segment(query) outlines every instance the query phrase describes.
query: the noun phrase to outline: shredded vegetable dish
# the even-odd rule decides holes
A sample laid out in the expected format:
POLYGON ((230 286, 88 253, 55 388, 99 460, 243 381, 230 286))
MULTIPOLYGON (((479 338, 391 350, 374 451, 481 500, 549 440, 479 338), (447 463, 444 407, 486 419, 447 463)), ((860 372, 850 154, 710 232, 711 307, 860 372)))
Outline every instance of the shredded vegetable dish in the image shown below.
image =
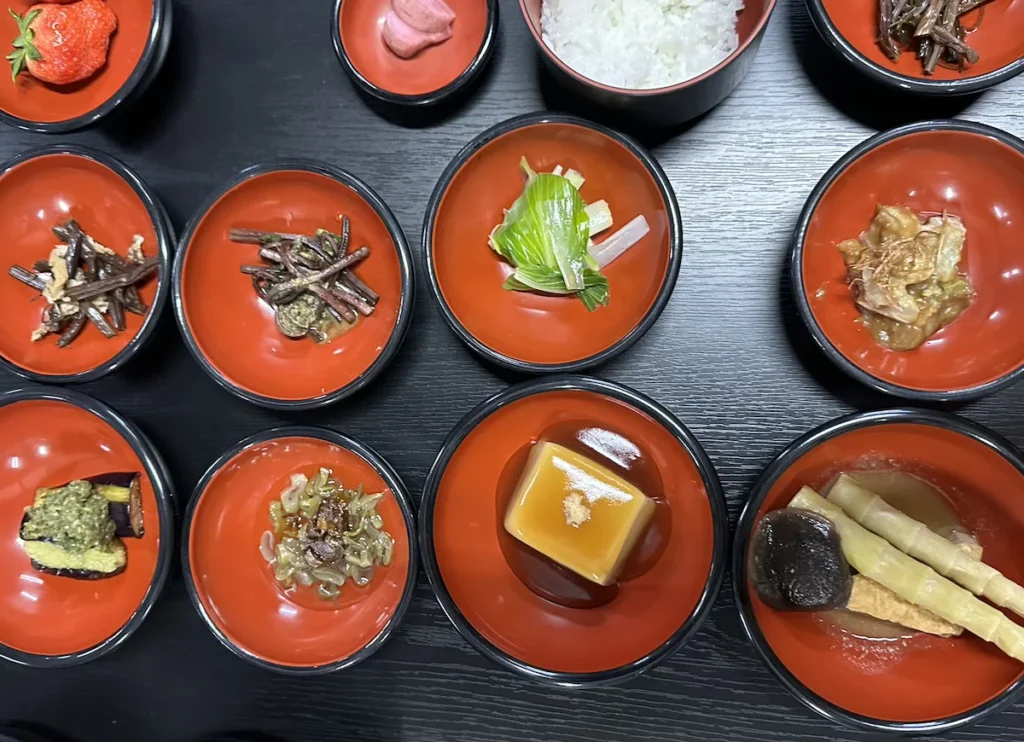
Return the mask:
POLYGON ((269 513, 271 528, 263 534, 259 547, 262 555, 272 567, 275 579, 286 589, 296 586, 315 587, 320 598, 330 601, 339 597, 345 581, 350 579, 358 586, 366 586, 372 581, 376 567, 389 565, 392 561, 394 540, 385 529, 383 518, 376 509, 384 493, 366 494, 361 483, 356 489, 348 489, 334 479, 331 469, 321 468, 312 479, 301 473, 292 474, 289 487, 270 504, 269 513))

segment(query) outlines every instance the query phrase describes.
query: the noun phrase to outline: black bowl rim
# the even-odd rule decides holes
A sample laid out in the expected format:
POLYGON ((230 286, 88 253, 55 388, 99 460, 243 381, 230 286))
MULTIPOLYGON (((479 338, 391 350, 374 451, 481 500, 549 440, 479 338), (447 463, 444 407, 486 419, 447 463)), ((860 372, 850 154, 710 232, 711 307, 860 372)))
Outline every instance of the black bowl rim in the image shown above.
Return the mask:
POLYGON ((846 40, 835 26, 824 7, 823 0, 804 0, 813 24, 819 34, 834 52, 872 80, 888 87, 922 96, 959 96, 980 92, 1010 79, 1024 72, 1024 56, 994 71, 976 76, 952 80, 938 80, 919 78, 901 74, 885 68, 865 56, 846 40))
POLYGON ((652 399, 624 385, 593 377, 579 376, 559 376, 521 382, 487 398, 466 415, 450 432, 430 469, 425 483, 419 511, 419 535, 421 558, 432 590, 443 611, 464 639, 480 653, 501 667, 545 685, 567 688, 596 687, 623 683, 660 664, 676 653, 703 624, 711 610, 723 582, 729 550, 729 528, 725 497, 714 465, 693 433, 667 409, 652 399), (662 645, 645 656, 618 668, 590 673, 572 673, 547 670, 518 660, 492 644, 465 618, 445 586, 434 550, 433 520, 438 488, 452 456, 464 440, 483 420, 504 407, 521 399, 553 391, 580 391, 592 393, 625 403, 650 417, 671 433, 693 460, 702 478, 711 508, 714 537, 711 565, 700 599, 677 631, 662 645))
POLYGON ((486 360, 511 370, 530 374, 553 373, 576 373, 601 364, 624 352, 648 332, 658 319, 667 305, 678 281, 683 251, 683 226, 678 202, 669 179, 655 158, 631 137, 580 117, 546 112, 536 112, 510 118, 487 129, 459 151, 442 173, 429 199, 422 232, 423 260, 432 296, 443 319, 464 344, 486 360), (519 129, 550 124, 563 124, 583 128, 605 136, 625 147, 649 173, 657 186, 669 217, 669 259, 664 279, 656 297, 648 311, 632 329, 609 347, 583 359, 553 364, 546 364, 523 361, 491 349, 472 335, 457 318, 445 300, 435 270, 433 255, 433 232, 440 205, 453 179, 473 156, 497 139, 519 129))
POLYGON ((421 94, 412 95, 395 93, 374 84, 359 72, 350 58, 342 41, 340 20, 343 0, 336 0, 332 7, 331 32, 333 45, 340 63, 354 83, 363 91, 373 97, 386 103, 399 106, 420 107, 430 106, 450 98, 470 84, 482 71, 490 60, 496 44, 499 13, 498 0, 486 0, 488 17, 486 30, 478 52, 467 68, 454 80, 441 88, 421 94))
POLYGON ((831 420, 803 435, 787 446, 765 469, 754 484, 737 524, 733 543, 732 576, 734 599, 745 634, 764 663, 788 691, 807 707, 831 721, 854 729, 913 736, 945 733, 972 723, 1013 703, 1024 690, 1023 676, 997 697, 965 713, 928 722, 896 722, 879 720, 849 712, 814 693, 793 676, 770 648, 754 617, 747 581, 746 551, 759 508, 776 480, 800 458, 827 441, 854 430, 893 424, 914 424, 934 427, 960 434, 993 450, 1024 475, 1024 455, 1008 440, 988 428, 962 417, 941 411, 909 408, 896 408, 850 414, 831 420))
POLYGON ((83 664, 107 655, 122 645, 142 624, 165 587, 173 561, 176 511, 173 482, 165 463, 149 439, 134 424, 106 404, 76 391, 54 387, 30 386, 11 390, 0 394, 0 408, 22 401, 45 400, 61 402, 88 411, 108 424, 129 444, 144 466, 152 484, 159 511, 159 531, 160 543, 157 562, 149 588, 141 603, 126 623, 107 639, 88 649, 66 655, 40 655, 25 652, 0 644, 0 658, 19 665, 40 668, 63 668, 83 664))
POLYGON ((961 389, 933 391, 910 388, 871 375, 854 364, 835 347, 815 320, 803 283, 802 273, 804 248, 808 230, 817 208, 825 194, 850 166, 874 149, 907 136, 923 133, 950 131, 986 137, 1010 147, 1024 158, 1024 141, 995 127, 970 121, 949 119, 918 122, 891 129, 874 135, 857 145, 837 161, 822 177, 809 195, 798 220, 789 257, 789 275, 793 294, 798 312, 814 341, 821 351, 848 376, 877 391, 918 402, 948 402, 973 400, 1007 387, 1024 377, 1024 363, 1000 377, 980 385, 961 389))
POLYGON ((0 165, 0 179, 16 167, 36 158, 58 154, 68 154, 90 160, 106 167, 128 184, 144 204, 156 234, 160 265, 156 296, 138 332, 121 351, 112 358, 90 370, 73 374, 45 374, 25 369, 0 355, 0 365, 21 377, 36 382, 56 384, 81 383, 93 381, 118 370, 148 342, 158 323, 171 291, 170 271, 175 237, 172 225, 156 193, 138 174, 117 158, 95 149, 78 145, 59 144, 43 146, 15 156, 0 165))
POLYGON ((335 403, 360 391, 378 376, 394 358, 403 343, 411 322, 415 297, 415 284, 412 273, 412 260, 409 245, 400 224, 386 203, 368 184, 345 170, 312 160, 287 159, 248 166, 212 192, 204 201, 190 221, 180 239, 174 261, 172 295, 175 317, 182 336, 191 354, 207 374, 220 386, 240 398, 256 405, 272 409, 297 411, 319 408, 335 403), (369 368, 349 383, 322 395, 306 399, 286 400, 253 393, 229 381, 208 360, 199 347, 185 317, 182 290, 182 273, 189 245, 199 224, 217 202, 232 189, 257 176, 286 171, 309 172, 327 177, 351 189, 376 212, 383 222, 395 246, 399 262, 402 295, 396 324, 385 346, 369 368))
POLYGON ((141 57, 126 81, 111 97, 92 110, 76 117, 56 122, 41 122, 21 118, 0 110, 0 121, 13 127, 27 131, 50 134, 65 133, 88 127, 96 123, 132 96, 140 82, 148 75, 150 65, 155 61, 162 63, 166 48, 159 54, 160 48, 166 45, 163 36, 170 33, 171 26, 172 0, 153 0, 153 13, 149 35, 141 57))
POLYGON ((181 541, 181 562, 187 590, 192 604, 206 626, 223 646, 239 657, 259 667, 287 675, 300 676, 322 675, 351 667, 370 657, 387 641, 403 619, 413 597, 418 570, 415 514, 406 487, 394 468, 375 450, 353 438, 331 429, 319 426, 297 425, 275 427, 247 437, 232 446, 215 460, 202 476, 194 489, 183 519, 181 541), (335 445, 359 456, 374 468, 392 492, 402 513, 409 546, 409 562, 402 596, 394 612, 380 632, 363 647, 351 655, 336 662, 310 667, 296 667, 274 663, 252 654, 236 644, 222 632, 207 612, 199 597, 190 563, 191 530, 196 509, 210 482, 229 461, 248 448, 270 441, 292 437, 317 439, 335 445))
POLYGON ((736 50, 716 65, 697 76, 669 86, 647 89, 622 88, 602 83, 587 77, 575 70, 550 49, 529 17, 525 4, 526 0, 518 0, 523 19, 531 35, 543 55, 569 76, 586 86, 621 96, 642 98, 675 93, 686 89, 712 77, 729 66, 761 38, 777 5, 777 0, 765 0, 767 6, 747 39, 739 44, 736 50))

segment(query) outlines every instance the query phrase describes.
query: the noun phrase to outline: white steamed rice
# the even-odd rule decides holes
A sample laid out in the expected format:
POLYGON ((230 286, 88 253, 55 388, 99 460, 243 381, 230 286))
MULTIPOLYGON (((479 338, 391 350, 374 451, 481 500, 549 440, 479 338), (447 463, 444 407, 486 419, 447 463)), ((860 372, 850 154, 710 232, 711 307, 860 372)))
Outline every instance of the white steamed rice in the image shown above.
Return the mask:
POLYGON ((583 76, 610 86, 633 89, 646 89, 670 86, 697 76, 717 65, 738 47, 737 14, 743 7, 743 0, 543 0, 541 25, 544 42, 565 63, 583 76))

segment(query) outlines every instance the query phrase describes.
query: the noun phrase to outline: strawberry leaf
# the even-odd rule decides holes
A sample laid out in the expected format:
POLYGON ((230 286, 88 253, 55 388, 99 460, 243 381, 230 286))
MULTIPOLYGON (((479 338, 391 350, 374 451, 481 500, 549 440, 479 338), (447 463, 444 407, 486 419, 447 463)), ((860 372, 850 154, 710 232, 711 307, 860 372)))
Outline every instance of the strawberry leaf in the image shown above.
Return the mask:
POLYGON ((16 50, 5 57, 11 63, 12 73, 12 80, 16 82, 19 74, 25 71, 29 60, 40 61, 43 57, 33 43, 35 37, 35 33, 31 25, 41 13, 41 9, 33 9, 23 16, 21 16, 13 10, 9 8, 10 13, 18 25, 19 35, 12 43, 16 50))

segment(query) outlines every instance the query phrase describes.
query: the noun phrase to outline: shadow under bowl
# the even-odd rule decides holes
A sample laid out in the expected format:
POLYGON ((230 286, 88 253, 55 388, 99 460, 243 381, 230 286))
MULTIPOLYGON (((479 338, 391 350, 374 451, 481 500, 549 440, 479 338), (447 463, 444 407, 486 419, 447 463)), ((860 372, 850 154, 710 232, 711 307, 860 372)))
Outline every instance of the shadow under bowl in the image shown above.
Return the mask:
POLYGON ((941 490, 963 524, 975 534, 984 549, 984 560, 1018 583, 1024 580, 1024 567, 1019 560, 1019 545, 1024 537, 1024 458, 1008 441, 981 426, 954 415, 931 411, 901 409, 854 414, 825 424, 794 442, 767 467, 754 486, 738 524, 733 550, 733 588, 745 632, 766 665, 802 703, 832 721, 863 730, 904 734, 938 734, 969 724, 1011 703, 1024 687, 1024 667, 978 637, 968 634, 947 640, 919 633, 896 648, 890 643, 861 639, 830 627, 818 614, 777 611, 761 602, 750 583, 747 568, 749 544, 754 529, 766 513, 786 506, 803 485, 822 490, 839 472, 855 470, 892 469, 915 475, 941 490))
POLYGON ((698 630, 711 608, 721 584, 728 555, 728 523, 723 492, 711 462, 693 435, 663 407, 627 387, 587 377, 563 377, 531 381, 514 386, 481 403, 452 430, 428 474, 420 509, 419 541, 426 572, 439 604, 460 633, 479 652, 508 670, 542 683, 566 687, 596 686, 626 681, 668 659, 698 630), (602 439, 624 439, 655 463, 669 514, 669 536, 665 549, 647 572, 620 584, 613 600, 598 607, 570 608, 549 601, 528 588, 509 564, 502 547, 504 508, 499 503, 500 493, 513 485, 530 446, 554 425, 585 423, 602 431, 602 439))
MULTIPOLYGON (((111 38, 107 64, 87 80, 64 86, 55 86, 36 79, 27 73, 20 74, 17 83, 6 77, 0 84, 0 121, 17 128, 40 133, 64 133, 93 125, 127 101, 137 98, 152 81, 163 62, 169 46, 172 23, 172 0, 104 0, 117 17, 118 27, 111 38)), ((21 16, 38 4, 37 0, 10 0, 10 8, 21 16)), ((17 37, 17 26, 13 18, 6 14, 10 39, 17 37)))
POLYGON ((18 664, 46 668, 67 667, 91 661, 112 652, 130 637, 144 621, 167 581, 174 550, 174 520, 173 489, 166 467, 150 442, 134 425, 106 405, 84 395, 59 388, 29 387, 0 394, 0 530, 9 535, 0 541, 0 657, 18 664), (26 507, 31 506, 37 489, 110 472, 140 472, 145 532, 143 538, 123 538, 128 555, 127 568, 120 574, 106 579, 81 580, 45 574, 34 569, 17 536, 26 507))
POLYGON ((1016 0, 995 0, 961 17, 966 28, 981 20, 977 30, 969 34, 966 42, 980 53, 979 61, 962 72, 941 66, 937 67, 933 75, 925 75, 921 61, 911 52, 904 52, 897 63, 889 59, 878 46, 878 2, 850 2, 846 0, 805 0, 813 25, 829 47, 840 57, 871 80, 896 89, 927 96, 957 96, 977 93, 1012 78, 1024 71, 1024 36, 1019 30, 1024 21, 1024 5, 1016 0))
POLYGON ((380 197, 357 177, 327 165, 301 160, 249 167, 207 199, 186 230, 175 259, 173 293, 176 318, 189 349, 205 371, 224 388, 249 402, 270 408, 300 410, 324 406, 354 394, 373 380, 394 357, 406 334, 412 316, 414 286, 409 248, 399 223, 380 197), (381 297, 371 316, 361 317, 355 327, 331 342, 318 344, 311 339, 289 339, 277 328, 273 309, 257 296, 250 277, 239 272, 242 265, 260 265, 259 246, 230 242, 229 233, 232 227, 314 235, 319 228, 338 232, 342 214, 351 222, 350 250, 368 245, 371 255, 353 267, 353 272, 381 297))
POLYGON ((39 327, 44 304, 39 291, 6 275, 0 276, 4 288, 0 292, 0 365, 30 380, 57 384, 93 381, 122 367, 150 338, 170 293, 171 252, 174 238, 167 216, 154 191, 123 163, 99 151, 73 145, 53 145, 19 155, 0 166, 0 218, 6 226, 4 274, 14 264, 30 270, 35 262, 48 259, 57 240, 51 229, 73 217, 87 234, 124 257, 136 234, 144 237, 143 250, 147 256, 160 255, 159 274, 139 286, 139 296, 150 308, 144 317, 126 312, 126 330, 109 339, 90 323, 67 348, 60 348, 54 335, 31 341, 32 332, 39 327))
POLYGON ((490 362, 521 372, 575 372, 598 365, 623 352, 647 332, 661 314, 675 286, 681 264, 683 233, 679 208, 667 177, 654 158, 632 139, 583 119, 553 114, 529 114, 498 124, 471 141, 449 164, 436 185, 427 210, 422 236, 426 271, 433 296, 445 321, 465 344, 490 362), (505 212, 522 193, 523 183, 519 162, 524 156, 536 172, 549 172, 558 165, 577 170, 587 179, 580 192, 586 202, 608 201, 615 223, 609 234, 641 214, 650 225, 650 233, 602 271, 610 283, 610 304, 589 313, 578 298, 507 290, 502 287, 513 268, 490 248, 487 241, 494 227, 502 222, 505 212))
POLYGON ((360 90, 386 103, 414 107, 433 105, 452 98, 476 79, 489 62, 496 44, 499 13, 498 0, 446 0, 456 14, 452 37, 439 45, 428 47, 409 59, 400 58, 389 49, 382 38, 384 20, 392 8, 392 0, 336 0, 332 17, 332 37, 336 53, 343 68, 360 90))
POLYGON ((541 30, 542 0, 518 0, 526 24, 547 68, 557 82, 573 95, 619 114, 626 114, 632 119, 653 127, 671 127, 698 117, 721 103, 742 82, 752 65, 769 19, 776 5, 776 0, 747 0, 738 15, 737 28, 739 43, 736 50, 716 66, 700 75, 671 86, 652 89, 632 89, 610 86, 585 77, 559 58, 545 42, 541 30))
POLYGON ((193 605, 218 640, 238 656, 261 667, 289 674, 321 674, 348 668, 367 658, 384 644, 401 621, 412 598, 417 572, 415 524, 410 500, 398 475, 381 456, 357 441, 325 428, 286 426, 246 438, 226 452, 207 470, 195 489, 183 523, 182 563, 193 605), (363 485, 368 493, 384 492, 377 509, 395 542, 393 561, 388 567, 377 567, 369 585, 362 589, 347 581, 337 602, 320 600, 312 587, 284 591, 258 549, 262 534, 270 529, 269 506, 288 487, 291 475, 300 472, 312 478, 322 466, 330 469, 344 486, 363 485))
POLYGON ((825 174, 810 195, 799 220, 790 257, 790 275, 798 311, 820 349, 848 375, 876 390, 913 400, 950 401, 977 398, 1013 383, 1024 373, 1024 337, 1016 330, 1024 321, 1024 187, 1024 142, 1002 131, 974 122, 949 120, 916 123, 878 134, 852 149, 825 174), (844 240, 858 237, 870 224, 878 204, 906 206, 918 214, 947 212, 961 218, 968 234, 960 269, 967 274, 976 293, 969 309, 915 350, 898 353, 878 344, 859 320, 861 315, 847 281, 847 270, 837 245, 844 240))

